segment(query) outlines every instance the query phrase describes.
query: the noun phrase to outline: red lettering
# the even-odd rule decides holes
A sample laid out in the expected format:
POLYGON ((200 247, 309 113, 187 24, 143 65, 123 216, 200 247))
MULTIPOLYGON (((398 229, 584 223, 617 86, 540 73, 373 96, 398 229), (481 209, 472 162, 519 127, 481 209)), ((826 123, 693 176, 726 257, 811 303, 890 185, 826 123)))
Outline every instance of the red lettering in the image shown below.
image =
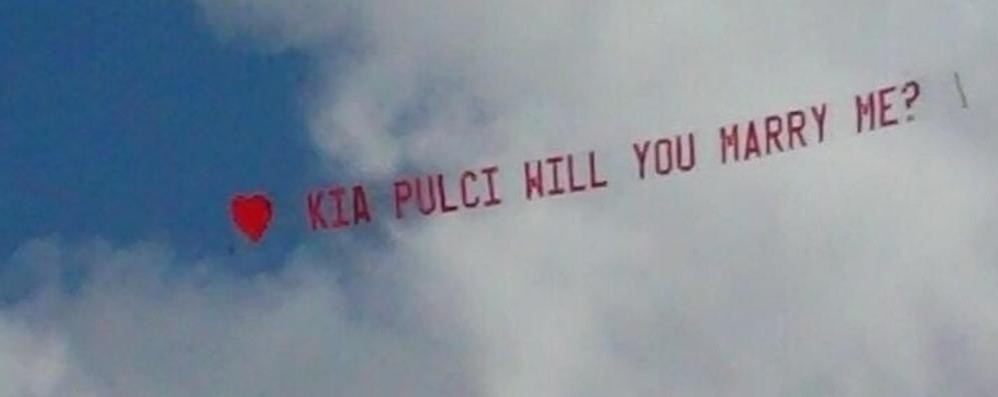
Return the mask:
POLYGON ((574 175, 574 165, 573 158, 570 154, 567 157, 568 180, 569 190, 571 192, 578 192, 583 191, 586 189, 585 185, 576 185, 574 175))
POLYGON ((459 208, 457 206, 452 204, 448 205, 446 197, 445 190, 443 182, 443 174, 437 174, 437 182, 438 192, 440 196, 440 204, 442 213, 446 213, 455 211, 459 208))
POLYGON ((310 192, 307 196, 307 206, 311 229, 314 231, 318 229, 325 229, 328 227, 326 221, 323 217, 321 212, 322 192, 310 192))
POLYGON ((746 136, 746 143, 745 152, 743 158, 748 161, 754 153, 757 158, 761 156, 756 129, 754 121, 750 121, 748 125, 748 130, 746 136))
POLYGON ((668 139, 663 138, 656 141, 655 145, 656 155, 656 173, 659 175, 668 175, 672 169, 672 142, 668 139), (667 158, 663 167, 663 157, 667 158))
POLYGON ((795 136, 800 142, 802 147, 806 147, 806 142, 802 132, 806 123, 806 116, 804 112, 800 110, 795 110, 787 113, 787 119, 788 145, 791 150, 795 148, 795 136))
POLYGON ((722 164, 726 164, 728 161, 728 149, 730 148, 732 153, 733 161, 739 162, 740 158, 738 128, 739 124, 732 124, 730 131, 722 126, 720 129, 720 136, 722 156, 722 164))
POLYGON ((524 162, 524 169, 526 188, 526 199, 531 200, 535 194, 542 199, 544 195, 542 180, 542 162, 538 160, 536 163, 536 168, 535 172, 531 172, 530 162, 524 162))
POLYGON ((898 119, 890 118, 887 113, 892 106, 886 96, 895 91, 896 87, 892 86, 882 89, 878 91, 879 103, 879 116, 881 124, 883 127, 895 125, 898 123, 898 119))
POLYGON ((371 215, 367 200, 365 191, 362 185, 357 185, 353 187, 354 226, 358 224, 362 221, 369 224, 371 221, 371 215))
POLYGON ((868 130, 875 130, 875 115, 873 111, 875 104, 874 94, 870 93, 866 98, 865 103, 862 97, 858 96, 855 97, 855 101, 857 116, 857 133, 863 132, 863 124, 865 116, 869 116, 868 123, 869 125, 868 130))
POLYGON ((608 181, 605 180, 599 181, 597 176, 596 169, 595 151, 590 151, 588 157, 589 157, 590 179, 590 186, 593 188, 602 188, 608 186, 608 181))
POLYGON ((766 141, 766 153, 767 155, 771 154, 771 146, 775 146, 781 153, 783 151, 782 143, 780 141, 780 137, 783 127, 783 121, 781 117, 773 115, 766 118, 764 122, 766 141))
POLYGON ((639 179, 645 179, 645 160, 647 157, 647 153, 650 146, 650 141, 645 141, 641 147, 636 143, 632 144, 633 150, 638 161, 639 175, 639 179))
POLYGON ((349 221, 344 217, 343 208, 343 196, 346 191, 345 188, 338 186, 328 191, 328 192, 333 198, 335 202, 335 219, 332 225, 333 228, 342 228, 350 225, 349 221))
POLYGON ((551 165, 552 175, 552 183, 553 183, 552 187, 548 192, 549 195, 559 195, 565 193, 565 189, 560 186, 559 177, 559 169, 558 165, 565 159, 561 156, 549 157, 545 162, 551 165))
POLYGON ((686 165, 684 162, 682 136, 677 136, 676 142, 677 162, 678 168, 683 172, 689 171, 695 167, 695 144, 693 132, 688 134, 689 146, 689 161, 686 165))
POLYGON ((499 170, 497 166, 493 166, 482 169, 482 173, 486 175, 487 179, 488 193, 489 191, 489 198, 484 204, 485 207, 497 205, 501 203, 501 199, 497 196, 494 183, 494 176, 499 170))
POLYGON ((403 217, 402 204, 412 198, 412 189, 410 183, 406 180, 395 181, 394 190, 396 214, 397 219, 401 219, 403 217))
POLYGON ((415 193, 417 201, 417 206, 420 212, 425 215, 431 215, 436 209, 436 203, 435 194, 433 186, 433 176, 426 176, 426 182, 427 198, 422 193, 422 187, 421 178, 416 178, 416 191, 415 193))
POLYGON ((468 181, 475 182, 477 178, 476 174, 470 171, 466 171, 462 174, 461 181, 461 192, 462 202, 465 207, 470 208, 474 208, 479 204, 480 200, 478 196, 475 196, 474 200, 469 200, 467 185, 468 181))
POLYGON ((825 124, 827 113, 827 104, 822 103, 820 108, 812 106, 811 111, 816 121, 818 126, 819 144, 823 142, 825 135, 825 124))

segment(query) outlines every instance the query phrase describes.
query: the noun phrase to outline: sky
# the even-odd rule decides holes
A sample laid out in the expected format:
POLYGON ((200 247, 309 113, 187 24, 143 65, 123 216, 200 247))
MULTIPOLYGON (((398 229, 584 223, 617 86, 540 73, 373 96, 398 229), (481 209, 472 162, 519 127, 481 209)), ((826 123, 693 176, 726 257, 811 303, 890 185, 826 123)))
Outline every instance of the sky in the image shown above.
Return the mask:
POLYGON ((985 396, 998 387, 998 140, 995 136, 998 50, 997 5, 989 1, 777 1, 504 1, 292 0, 84 1, 62 4, 13 0, 0 5, 0 375, 0 396, 333 396, 878 395, 985 396), (394 220, 391 190, 396 179, 442 173, 448 175, 497 164, 502 206, 394 220), (825 103, 828 141, 761 159, 721 165, 717 128, 825 103), (523 199, 523 162, 569 152, 583 160, 590 149, 597 153, 608 188, 532 201, 523 199), (309 231, 304 196, 314 189, 364 183, 375 211, 373 223, 336 231, 309 231), (923 88, 907 122, 871 133, 855 134, 854 96, 910 81, 923 88), (631 144, 688 133, 696 137, 697 168, 639 181, 631 144), (266 191, 275 202, 275 219, 261 244, 248 244, 231 222, 228 205, 235 193, 266 191), (953 73, 960 73, 969 106, 962 106, 953 73))
MULTIPOLYGON (((147 240, 164 241, 189 256, 225 253, 230 245, 238 245, 225 218, 230 194, 243 190, 265 190, 290 195, 316 179, 309 166, 316 161, 306 142, 299 107, 304 82, 308 77, 308 60, 298 52, 263 55, 213 39, 193 4, 178 2, 81 2, 58 6, 15 0, 4 5, 1 46, 3 55, 3 115, 2 203, 6 226, 0 231, 0 255, 7 256, 27 238, 46 237, 65 239, 69 243, 101 238, 127 244, 147 240)), ((300 229, 282 221, 277 244, 287 251, 300 229)))

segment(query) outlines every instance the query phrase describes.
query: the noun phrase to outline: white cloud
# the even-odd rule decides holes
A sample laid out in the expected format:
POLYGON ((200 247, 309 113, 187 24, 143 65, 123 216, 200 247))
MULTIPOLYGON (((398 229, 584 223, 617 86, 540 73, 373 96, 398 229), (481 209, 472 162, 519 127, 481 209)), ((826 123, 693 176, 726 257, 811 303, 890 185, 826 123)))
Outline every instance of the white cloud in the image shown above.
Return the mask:
POLYGON ((994 182, 998 141, 993 136, 998 33, 986 22, 998 9, 992 2, 754 2, 482 2, 450 1, 285 2, 201 0, 206 16, 229 37, 251 37, 272 49, 296 48, 328 64, 310 113, 312 136, 325 157, 379 182, 402 169, 455 170, 501 160, 506 202, 500 209, 390 225, 387 250, 355 258, 385 271, 365 273, 346 285, 334 280, 329 259, 304 249, 280 275, 244 280, 224 277, 164 279, 155 270, 171 266, 168 254, 142 247, 97 250, 85 260, 100 269, 77 296, 38 297, 4 315, 1 346, 33 346, 14 357, 37 357, 13 388, 51 396, 77 386, 100 395, 762 395, 984 395, 998 387, 998 249, 998 187, 994 182), (829 100, 831 140, 827 144, 755 162, 719 167, 715 158, 716 126, 829 100), (604 192, 530 203, 520 201, 518 161, 595 147, 606 153, 612 186, 604 192), (918 77, 926 87, 916 123, 866 136, 851 136, 851 95, 918 77), (693 130, 702 154, 696 173, 638 184, 631 179, 630 141, 693 130), (962 71, 972 109, 960 110, 948 79, 952 70, 962 71))
POLYGON ((23 324, 12 321, 0 321, 0 372, 5 380, 0 386, 0 395, 7 396, 35 395, 40 396, 53 395, 58 380, 62 378, 66 369, 64 341, 32 331, 23 324))
MULTIPOLYGON (((305 396, 322 395, 417 395, 468 394, 460 362, 448 348, 434 348, 435 339, 398 314, 410 309, 388 291, 377 300, 351 296, 336 280, 332 270, 305 250, 299 252, 280 274, 241 279, 209 270, 217 264, 206 262, 191 271, 180 271, 168 251, 148 245, 115 250, 103 243, 62 250, 57 243, 37 242, 26 248, 21 260, 37 262, 39 258, 56 258, 64 263, 77 262, 87 270, 87 279, 80 290, 67 293, 53 286, 0 316, 0 351, 5 353, 0 364, 0 396, 62 396, 88 393, 99 396, 190 395, 236 396, 257 395, 305 396), (379 311, 390 311, 392 318, 379 317, 379 311)), ((378 277, 368 277, 362 282, 365 288, 381 288, 378 277)))

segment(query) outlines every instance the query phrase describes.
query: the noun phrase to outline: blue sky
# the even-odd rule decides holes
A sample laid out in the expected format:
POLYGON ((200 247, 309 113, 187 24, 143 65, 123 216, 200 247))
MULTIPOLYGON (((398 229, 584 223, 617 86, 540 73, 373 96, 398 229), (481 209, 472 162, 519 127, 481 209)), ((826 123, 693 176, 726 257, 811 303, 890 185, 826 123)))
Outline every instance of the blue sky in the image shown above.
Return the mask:
POLYGON ((266 244, 252 249, 281 256, 304 231, 296 210, 307 186, 318 181, 310 172, 316 156, 309 148, 301 114, 301 88, 310 75, 307 58, 292 51, 264 55, 238 43, 223 43, 201 19, 193 3, 174 1, 132 1, 126 0, 61 2, 13 0, 0 7, 0 209, 0 257, 6 257, 27 239, 53 237, 70 242, 98 237, 122 244, 146 240, 165 242, 181 255, 196 256, 226 253, 229 246, 244 250, 245 243, 234 233, 227 214, 229 195, 239 191, 268 190, 278 203, 278 214, 266 244))

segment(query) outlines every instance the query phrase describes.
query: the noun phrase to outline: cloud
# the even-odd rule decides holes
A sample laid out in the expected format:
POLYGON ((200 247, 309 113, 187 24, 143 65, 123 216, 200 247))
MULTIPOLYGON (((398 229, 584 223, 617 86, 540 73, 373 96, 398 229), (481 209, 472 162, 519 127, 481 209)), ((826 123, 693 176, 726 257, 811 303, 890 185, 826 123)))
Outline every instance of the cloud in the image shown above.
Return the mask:
POLYGON ((502 163, 507 204, 492 210, 388 225, 385 249, 348 259, 364 270, 346 282, 331 271, 337 266, 321 247, 302 248, 278 274, 243 280, 224 275, 163 275, 176 265, 167 250, 144 247, 62 248, 58 243, 25 250, 28 263, 83 261, 91 274, 76 292, 39 294, 2 313, 0 351, 13 351, 16 368, 3 384, 10 395, 64 395, 76 389, 99 395, 933 395, 984 395, 998 387, 998 249, 998 188, 992 179, 998 142, 990 132, 998 84, 990 70, 998 61, 998 32, 985 22, 998 8, 985 0, 946 5, 929 2, 716 2, 450 1, 285 2, 200 0, 205 16, 225 37, 261 43, 266 50, 303 50, 322 65, 308 114, 313 141, 331 165, 347 164, 349 172, 382 183, 403 170, 456 170, 494 162, 502 163), (831 104, 830 143, 754 162, 718 167, 714 145, 718 126, 824 100, 831 104), (592 149, 605 153, 612 186, 603 192, 525 203, 520 199, 519 162, 553 153, 592 149), (917 122, 888 131, 852 137, 851 95, 913 77, 926 84, 917 122), (639 183, 632 180, 631 141, 695 130, 703 156, 695 173, 639 183), (960 110, 949 79, 952 70, 962 71, 972 105, 960 110))
POLYGON ((847 94, 888 79, 967 68, 991 87, 994 79, 984 74, 989 60, 996 57, 986 50, 995 40, 981 18, 995 7, 979 0, 952 7, 925 2, 846 3, 820 2, 792 4, 770 0, 748 6, 721 2, 633 2, 628 4, 558 1, 538 5, 531 1, 479 2, 440 0, 416 4, 390 0, 358 3, 311 0, 284 2, 201 0, 210 17, 228 36, 265 36, 329 62, 329 72, 311 109, 311 125, 316 144, 329 156, 371 175, 390 176, 404 164, 460 163, 513 152, 560 148, 569 136, 575 142, 606 138, 607 134, 632 134, 716 123, 808 99, 847 94))
MULTIPOLYGON (((0 350, 3 354, 0 396, 44 396, 91 395, 100 396, 187 395, 239 396, 254 395, 308 396, 313 395, 421 395, 466 394, 460 362, 448 348, 432 348, 438 342, 398 314, 408 310, 405 304, 384 293, 376 300, 350 295, 327 266, 303 250, 294 256, 280 274, 241 278, 212 271, 216 265, 209 260, 188 271, 179 270, 167 249, 151 246, 116 248, 100 242, 73 248, 60 248, 60 244, 42 241, 29 244, 20 255, 22 260, 38 262, 40 258, 55 258, 63 263, 74 262, 85 269, 87 279, 76 292, 55 287, 45 288, 0 317, 0 350), (392 318, 378 318, 379 311, 391 311, 392 318)), ((379 288, 379 277, 365 278, 364 288, 379 288)))

